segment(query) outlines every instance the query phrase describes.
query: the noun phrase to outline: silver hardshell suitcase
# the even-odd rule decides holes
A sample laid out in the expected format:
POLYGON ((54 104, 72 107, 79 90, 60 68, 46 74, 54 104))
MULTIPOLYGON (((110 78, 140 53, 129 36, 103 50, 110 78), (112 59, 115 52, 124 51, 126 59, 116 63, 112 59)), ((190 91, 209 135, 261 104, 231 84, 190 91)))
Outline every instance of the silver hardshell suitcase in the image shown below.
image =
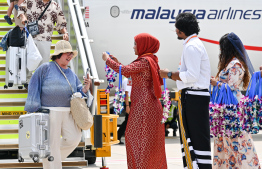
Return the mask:
POLYGON ((7 77, 6 78, 6 82, 5 82, 8 87, 12 87, 13 85, 17 86, 21 86, 18 88, 22 88, 23 86, 27 87, 26 70, 26 48, 24 47, 14 47, 10 46, 7 51, 6 56, 7 54, 6 61, 6 73, 7 77))
POLYGON ((24 162, 24 159, 32 159, 35 163, 39 162, 39 159, 46 158, 48 158, 49 161, 53 161, 55 159, 50 155, 49 136, 50 132, 49 119, 49 114, 47 113, 30 113, 32 114, 21 115, 19 118, 19 152, 18 161, 20 162, 24 162))

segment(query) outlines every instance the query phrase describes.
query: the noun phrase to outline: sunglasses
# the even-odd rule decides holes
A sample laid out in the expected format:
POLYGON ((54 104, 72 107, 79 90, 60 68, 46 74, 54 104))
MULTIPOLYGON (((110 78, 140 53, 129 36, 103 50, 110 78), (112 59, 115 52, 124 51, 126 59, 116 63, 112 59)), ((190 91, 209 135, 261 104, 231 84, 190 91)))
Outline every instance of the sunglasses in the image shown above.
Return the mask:
POLYGON ((67 52, 67 56, 73 56, 73 52, 67 52))

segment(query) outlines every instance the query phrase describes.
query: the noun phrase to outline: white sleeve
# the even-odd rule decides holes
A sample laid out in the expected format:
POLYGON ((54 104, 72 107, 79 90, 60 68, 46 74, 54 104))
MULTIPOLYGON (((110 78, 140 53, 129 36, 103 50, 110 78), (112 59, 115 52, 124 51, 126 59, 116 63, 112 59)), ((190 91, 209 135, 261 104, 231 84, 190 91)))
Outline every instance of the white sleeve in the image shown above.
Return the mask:
POLYGON ((122 84, 122 89, 125 91, 127 91, 127 85, 128 79, 126 78, 124 78, 122 84))
POLYGON ((200 75, 200 71, 201 57, 201 52, 198 50, 193 46, 188 46, 185 51, 184 56, 183 54, 184 63, 186 66, 187 70, 183 72, 180 72, 179 76, 183 83, 193 83, 197 81, 200 75))

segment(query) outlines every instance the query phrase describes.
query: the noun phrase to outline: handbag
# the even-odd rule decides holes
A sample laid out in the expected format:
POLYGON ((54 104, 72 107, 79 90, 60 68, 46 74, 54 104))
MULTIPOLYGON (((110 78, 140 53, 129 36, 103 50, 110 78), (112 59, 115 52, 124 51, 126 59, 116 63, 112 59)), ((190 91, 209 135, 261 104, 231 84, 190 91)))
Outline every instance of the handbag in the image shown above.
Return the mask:
POLYGON ((17 47, 22 47, 26 45, 26 34, 24 29, 22 32, 19 26, 16 26, 9 34, 7 40, 7 44, 8 46, 17 47))
POLYGON ((26 47, 28 49, 26 50, 27 56, 27 69, 30 71, 34 71, 38 66, 42 60, 42 57, 37 47, 36 46, 32 37, 31 34, 29 34, 26 47))
POLYGON ((38 20, 42 19, 41 18, 44 14, 47 9, 51 3, 52 0, 50 0, 47 6, 41 14, 38 19, 34 21, 29 23, 28 22, 27 28, 31 35, 34 36, 39 34, 40 33, 39 31, 38 24, 38 20))
POLYGON ((90 112, 85 101, 82 97, 82 94, 79 92, 74 93, 73 89, 69 81, 64 73, 61 69, 56 62, 54 62, 67 81, 69 85, 71 88, 73 94, 72 95, 70 103, 70 111, 72 115, 72 116, 79 128, 80 128, 83 130, 88 130, 93 124, 93 117, 90 112))

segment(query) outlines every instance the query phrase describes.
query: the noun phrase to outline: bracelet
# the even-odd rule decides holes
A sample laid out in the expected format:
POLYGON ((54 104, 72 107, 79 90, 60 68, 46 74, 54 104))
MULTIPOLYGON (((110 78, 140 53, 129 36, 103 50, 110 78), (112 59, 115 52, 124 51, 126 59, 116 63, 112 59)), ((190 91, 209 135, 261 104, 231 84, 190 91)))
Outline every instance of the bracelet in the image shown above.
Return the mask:
POLYGON ((130 106, 128 105, 127 105, 125 106, 130 106))
POLYGON ((67 32, 63 33, 66 34, 70 34, 67 32))

